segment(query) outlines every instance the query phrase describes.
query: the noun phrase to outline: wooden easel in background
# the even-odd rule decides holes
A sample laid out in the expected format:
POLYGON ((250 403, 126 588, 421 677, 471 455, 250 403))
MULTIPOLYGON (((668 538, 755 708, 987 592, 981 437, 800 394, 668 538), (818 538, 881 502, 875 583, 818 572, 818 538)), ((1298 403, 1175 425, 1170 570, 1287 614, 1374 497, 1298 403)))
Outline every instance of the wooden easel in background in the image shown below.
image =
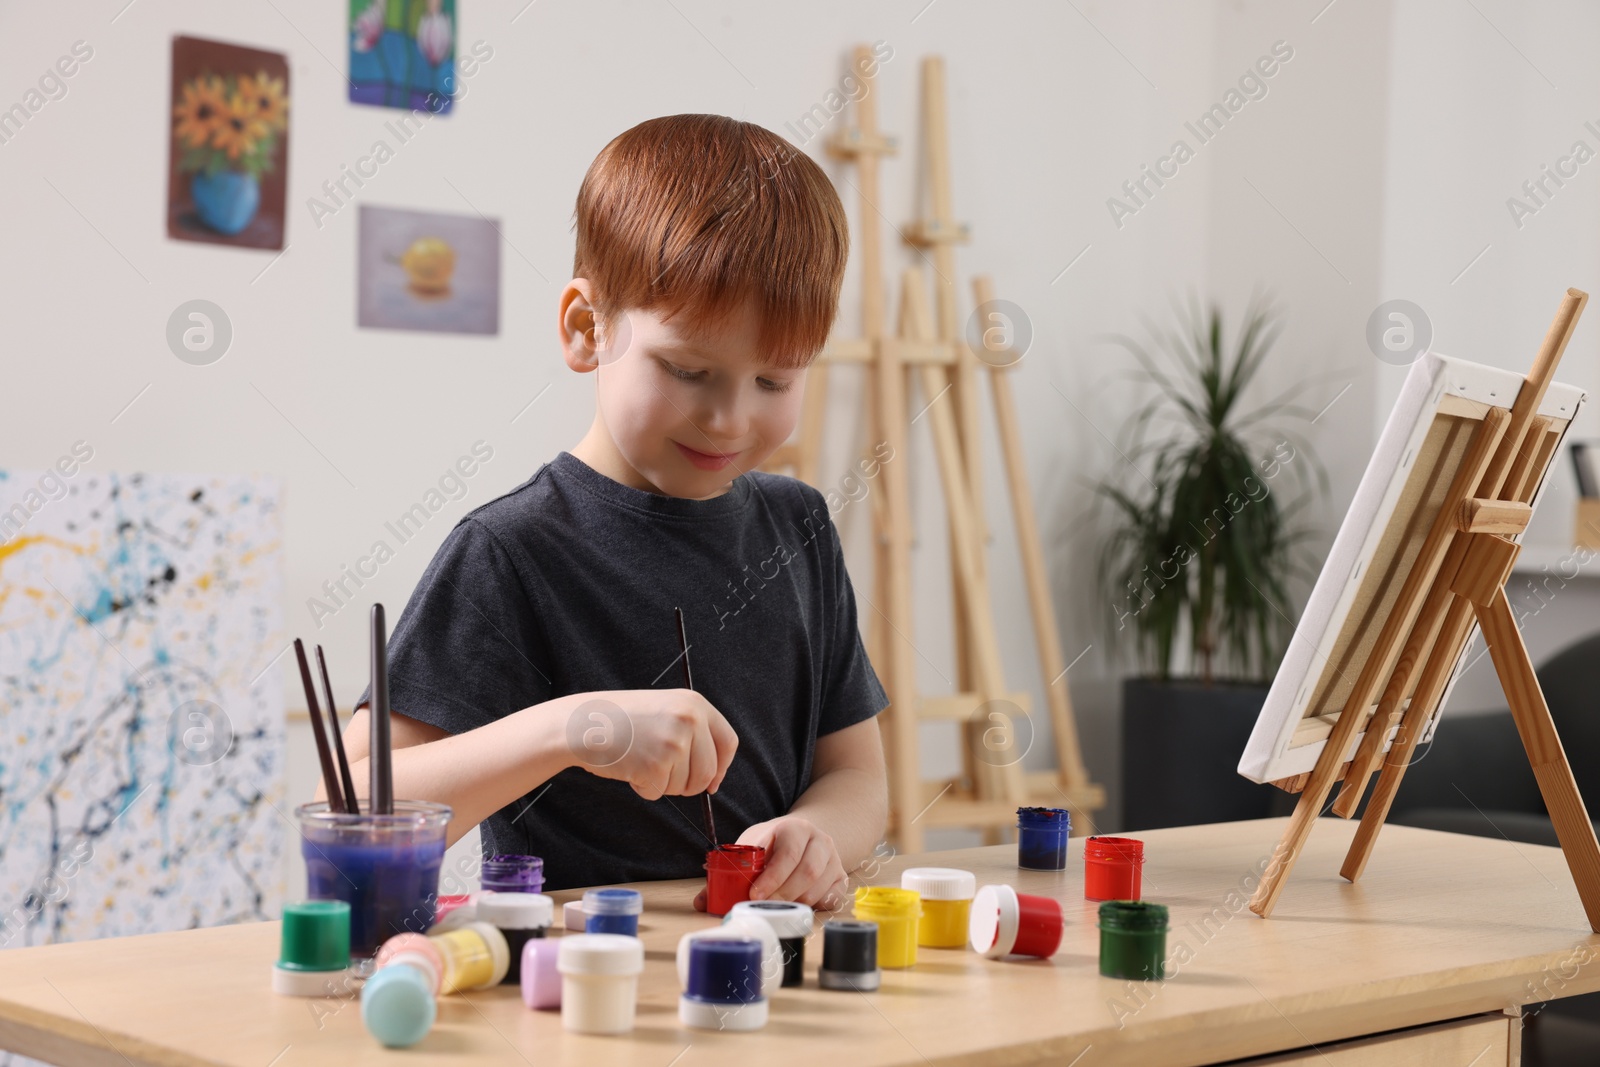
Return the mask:
POLYGON ((1360 878, 1421 734, 1433 716, 1476 616, 1592 929, 1600 934, 1600 847, 1503 588, 1521 546, 1509 538, 1524 531, 1532 515, 1532 502, 1556 447, 1547 432, 1551 422, 1537 414, 1588 295, 1569 288, 1510 412, 1493 407, 1480 423, 1421 550, 1312 772, 1273 784, 1301 793, 1297 806, 1250 906, 1253 912, 1268 917, 1335 781, 1343 781, 1333 812, 1348 819, 1354 814, 1370 776, 1382 760, 1381 773, 1340 873, 1352 882, 1360 878), (1356 752, 1347 764, 1341 760, 1385 678, 1381 698, 1356 752), (1402 715, 1400 704, 1418 666, 1417 685, 1402 715), (1379 749, 1397 720, 1399 728, 1385 758, 1379 749))
MULTIPOLYGON (((1030 716, 1030 695, 1006 689, 984 551, 990 536, 983 511, 980 389, 980 362, 961 333, 953 242, 968 238, 967 226, 955 222, 951 205, 943 62, 932 56, 923 62, 923 101, 930 216, 906 227, 902 235, 913 246, 931 249, 938 284, 933 307, 920 269, 905 270, 897 335, 887 333, 878 200, 880 157, 894 153, 895 139, 879 133, 871 76, 857 105, 855 126, 829 141, 829 153, 857 164, 859 202, 857 244, 861 251, 863 337, 832 339, 810 371, 798 441, 779 448, 764 469, 792 471, 815 486, 821 446, 829 363, 863 363, 867 368, 868 455, 876 442, 888 442, 893 458, 879 465, 880 490, 873 493, 875 601, 867 647, 890 695, 886 739, 890 767, 891 831, 902 851, 920 851, 927 827, 979 827, 991 843, 1014 822, 1016 807, 1028 804, 1069 807, 1086 830, 1089 814, 1104 805, 1103 789, 1091 782, 1083 764, 1062 661, 1059 637, 1007 373, 1014 361, 994 349, 987 367, 1055 741, 1058 770, 1024 774, 1017 742, 1017 718, 1030 716), (914 366, 925 397, 949 522, 957 677, 949 695, 922 695, 917 692, 911 572, 909 373, 914 366), (963 731, 963 776, 946 782, 921 779, 919 725, 925 721, 952 722, 963 731)), ((993 301, 991 282, 982 276, 973 280, 978 307, 993 301)), ((854 51, 855 70, 863 74, 872 53, 864 45, 854 51)))

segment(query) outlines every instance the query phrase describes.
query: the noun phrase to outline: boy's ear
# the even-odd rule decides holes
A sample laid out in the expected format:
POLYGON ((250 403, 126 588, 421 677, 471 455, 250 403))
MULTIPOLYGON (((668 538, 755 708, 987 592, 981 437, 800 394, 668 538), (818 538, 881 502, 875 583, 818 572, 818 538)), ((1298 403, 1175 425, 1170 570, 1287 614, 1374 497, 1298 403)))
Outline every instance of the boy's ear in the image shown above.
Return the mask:
POLYGON ((581 373, 595 370, 599 364, 595 311, 592 302, 592 287, 586 278, 573 278, 564 289, 559 300, 558 330, 565 360, 572 369, 581 373))

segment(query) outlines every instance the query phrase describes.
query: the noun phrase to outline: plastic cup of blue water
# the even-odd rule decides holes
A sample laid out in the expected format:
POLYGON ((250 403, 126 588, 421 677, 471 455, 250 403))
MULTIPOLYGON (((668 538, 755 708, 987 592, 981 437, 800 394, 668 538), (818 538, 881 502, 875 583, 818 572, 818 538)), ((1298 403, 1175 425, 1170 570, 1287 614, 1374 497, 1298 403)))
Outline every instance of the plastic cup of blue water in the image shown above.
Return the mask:
POLYGON ((369 973, 378 947, 390 937, 403 932, 424 932, 432 925, 440 870, 446 847, 446 830, 452 814, 448 806, 431 802, 395 800, 393 815, 333 813, 325 802, 301 805, 296 809, 302 840, 302 853, 307 871, 307 899, 342 900, 350 905, 350 954, 357 973, 369 973))

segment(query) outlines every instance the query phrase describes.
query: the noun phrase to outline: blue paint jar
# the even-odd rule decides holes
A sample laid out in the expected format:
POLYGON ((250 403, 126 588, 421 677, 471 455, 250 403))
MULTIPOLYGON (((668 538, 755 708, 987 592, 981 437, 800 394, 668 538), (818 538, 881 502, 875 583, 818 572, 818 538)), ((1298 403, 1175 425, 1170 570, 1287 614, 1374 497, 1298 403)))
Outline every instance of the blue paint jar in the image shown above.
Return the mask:
POLYGON ((767 1020, 767 1002, 762 992, 762 943, 753 939, 696 938, 685 934, 688 951, 687 979, 679 1004, 680 1021, 691 1027, 747 1031, 760 1028, 767 1020))
POLYGON ((1068 842, 1071 826, 1070 814, 1065 808, 1023 807, 1017 810, 1018 848, 1018 865, 1020 869, 1054 871, 1065 870, 1068 842))
POLYGON ((639 916, 642 911, 642 895, 636 890, 617 888, 604 888, 587 890, 583 898, 583 908, 586 918, 585 933, 606 933, 637 936, 639 916))

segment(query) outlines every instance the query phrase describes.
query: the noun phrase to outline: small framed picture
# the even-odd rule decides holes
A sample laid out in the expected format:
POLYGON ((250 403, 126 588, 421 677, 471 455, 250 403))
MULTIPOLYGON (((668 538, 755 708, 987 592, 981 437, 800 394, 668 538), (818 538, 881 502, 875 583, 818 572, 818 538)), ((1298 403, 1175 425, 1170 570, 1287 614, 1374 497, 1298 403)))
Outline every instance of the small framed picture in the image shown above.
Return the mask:
POLYGON ((364 327, 497 335, 499 323, 500 247, 498 223, 480 216, 438 213, 362 205, 359 216, 358 325, 364 327))
POLYGON ((285 242, 285 212, 290 99, 288 65, 284 54, 178 35, 172 41, 167 232, 172 239, 267 249, 283 249, 285 242))
POLYGON ((455 90, 456 0, 349 0, 349 100, 354 103, 446 114, 452 110, 455 90))

